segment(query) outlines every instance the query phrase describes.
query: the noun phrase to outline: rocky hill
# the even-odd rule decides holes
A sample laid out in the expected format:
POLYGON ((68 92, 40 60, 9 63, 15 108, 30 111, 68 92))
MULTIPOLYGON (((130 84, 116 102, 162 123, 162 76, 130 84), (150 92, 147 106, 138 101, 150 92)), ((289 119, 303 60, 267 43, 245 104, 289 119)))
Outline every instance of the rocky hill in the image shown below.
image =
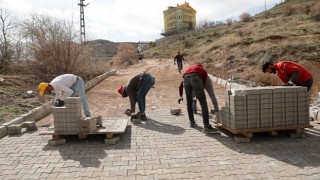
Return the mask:
POLYGON ((93 51, 93 55, 99 58, 102 57, 112 57, 117 54, 117 49, 118 43, 106 40, 98 39, 97 40, 93 40, 89 41, 86 42, 86 46, 92 49, 93 51))
POLYGON ((261 71, 261 64, 266 61, 270 61, 289 60, 299 62, 314 74, 314 85, 312 91, 315 95, 320 89, 320 79, 316 75, 320 73, 320 4, 319 0, 288 0, 271 9, 236 23, 232 22, 227 24, 201 28, 194 31, 167 37, 158 40, 157 47, 148 50, 145 54, 149 57, 154 57, 158 58, 165 57, 173 58, 176 55, 177 51, 181 51, 189 62, 199 62, 204 63, 209 72, 219 77, 228 79, 230 78, 245 81, 249 81, 267 85, 281 84, 278 78, 273 75, 263 74, 261 71))

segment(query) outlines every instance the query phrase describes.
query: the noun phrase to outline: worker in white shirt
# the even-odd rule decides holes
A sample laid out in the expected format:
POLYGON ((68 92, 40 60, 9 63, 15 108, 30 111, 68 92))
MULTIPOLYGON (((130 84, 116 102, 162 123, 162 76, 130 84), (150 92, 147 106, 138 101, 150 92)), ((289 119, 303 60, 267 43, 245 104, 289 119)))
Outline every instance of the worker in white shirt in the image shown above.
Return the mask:
POLYGON ((40 83, 38 87, 40 96, 43 96, 44 94, 48 94, 52 92, 55 93, 54 104, 54 105, 59 107, 64 105, 64 100, 68 97, 73 97, 78 95, 81 99, 82 104, 85 116, 90 117, 91 115, 85 93, 84 81, 81 77, 71 74, 65 74, 58 76, 55 78, 49 83, 44 82, 40 83))

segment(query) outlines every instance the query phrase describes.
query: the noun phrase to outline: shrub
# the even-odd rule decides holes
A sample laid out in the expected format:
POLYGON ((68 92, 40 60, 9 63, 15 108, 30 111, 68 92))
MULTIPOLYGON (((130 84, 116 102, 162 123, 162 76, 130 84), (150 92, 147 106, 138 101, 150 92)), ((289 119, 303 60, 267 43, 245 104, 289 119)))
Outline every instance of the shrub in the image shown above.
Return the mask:
POLYGON ((242 13, 239 17, 240 21, 243 22, 247 22, 251 21, 252 18, 250 14, 248 13, 242 13))
POLYGON ((138 63, 138 59, 136 55, 136 49, 132 44, 126 43, 120 43, 118 47, 117 55, 115 55, 112 59, 112 65, 118 66, 125 65, 131 65, 136 63, 137 61, 138 63))
POLYGON ((317 13, 311 16, 311 19, 317 22, 320 22, 320 12, 318 13, 317 13))
POLYGON ((283 14, 286 16, 290 16, 294 14, 295 10, 292 6, 288 5, 286 6, 285 6, 283 10, 283 14))
POLYGON ((229 26, 233 24, 233 20, 230 18, 226 19, 227 26, 228 24, 229 26))
POLYGON ((311 13, 314 13, 319 14, 320 10, 320 2, 315 4, 310 8, 311 13))
POLYGON ((185 48, 189 48, 193 47, 193 45, 192 41, 189 40, 185 40, 184 42, 184 46, 185 48))
POLYGON ((279 79, 277 75, 273 74, 265 73, 258 71, 260 72, 253 73, 256 75, 251 79, 256 82, 260 82, 266 85, 274 86, 281 85, 283 84, 281 80, 279 79))

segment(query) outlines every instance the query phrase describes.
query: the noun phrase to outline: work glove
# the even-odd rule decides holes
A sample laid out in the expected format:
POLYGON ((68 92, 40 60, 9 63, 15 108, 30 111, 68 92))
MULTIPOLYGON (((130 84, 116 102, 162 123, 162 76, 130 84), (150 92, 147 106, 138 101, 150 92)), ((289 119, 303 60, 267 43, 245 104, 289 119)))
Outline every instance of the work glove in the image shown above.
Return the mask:
POLYGON ((63 103, 65 102, 59 99, 57 99, 54 104, 56 108, 57 107, 61 107, 64 106, 65 103, 63 103))
POLYGON ((130 109, 127 109, 124 113, 129 116, 131 116, 132 112, 130 109))
POLYGON ((291 81, 290 81, 283 86, 295 86, 295 84, 291 81))
POLYGON ((183 97, 180 97, 178 100, 179 105, 181 102, 182 100, 183 102, 183 97))

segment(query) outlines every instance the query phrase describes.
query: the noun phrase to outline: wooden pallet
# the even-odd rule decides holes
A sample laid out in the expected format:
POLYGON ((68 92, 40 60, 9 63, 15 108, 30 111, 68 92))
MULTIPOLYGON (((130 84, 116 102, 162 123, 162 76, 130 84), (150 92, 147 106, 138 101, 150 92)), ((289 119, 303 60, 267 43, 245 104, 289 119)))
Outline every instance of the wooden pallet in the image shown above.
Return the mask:
POLYGON ((265 132, 269 132, 273 135, 277 135, 279 130, 280 131, 289 130, 294 132, 297 133, 303 133, 304 128, 313 128, 313 126, 311 125, 307 125, 291 126, 277 127, 263 128, 259 128, 243 130, 235 130, 225 126, 221 124, 218 125, 218 126, 230 132, 235 135, 242 135, 242 136, 250 138, 254 136, 253 135, 254 133, 265 132))
POLYGON ((221 124, 215 121, 213 121, 217 127, 219 127, 231 133, 234 137, 235 141, 248 142, 250 142, 252 137, 257 133, 268 133, 274 136, 274 135, 278 135, 278 132, 281 131, 291 131, 293 137, 293 134, 296 134, 295 138, 296 137, 302 137, 302 135, 304 131, 305 128, 313 128, 313 126, 311 125, 304 125, 288 126, 278 127, 262 128, 258 128, 242 130, 236 130, 221 124), (239 136, 241 138, 242 136, 242 140, 239 140, 239 136))
POLYGON ((124 134, 126 128, 129 120, 128 119, 124 119, 108 120, 103 119, 102 123, 103 122, 101 127, 98 127, 96 131, 92 132, 55 132, 53 126, 48 127, 48 129, 39 133, 41 135, 52 135, 52 139, 55 140, 60 139, 64 136, 69 135, 78 135, 79 139, 85 139, 89 135, 105 134, 106 135, 106 139, 112 139, 115 135, 120 134, 124 134))

